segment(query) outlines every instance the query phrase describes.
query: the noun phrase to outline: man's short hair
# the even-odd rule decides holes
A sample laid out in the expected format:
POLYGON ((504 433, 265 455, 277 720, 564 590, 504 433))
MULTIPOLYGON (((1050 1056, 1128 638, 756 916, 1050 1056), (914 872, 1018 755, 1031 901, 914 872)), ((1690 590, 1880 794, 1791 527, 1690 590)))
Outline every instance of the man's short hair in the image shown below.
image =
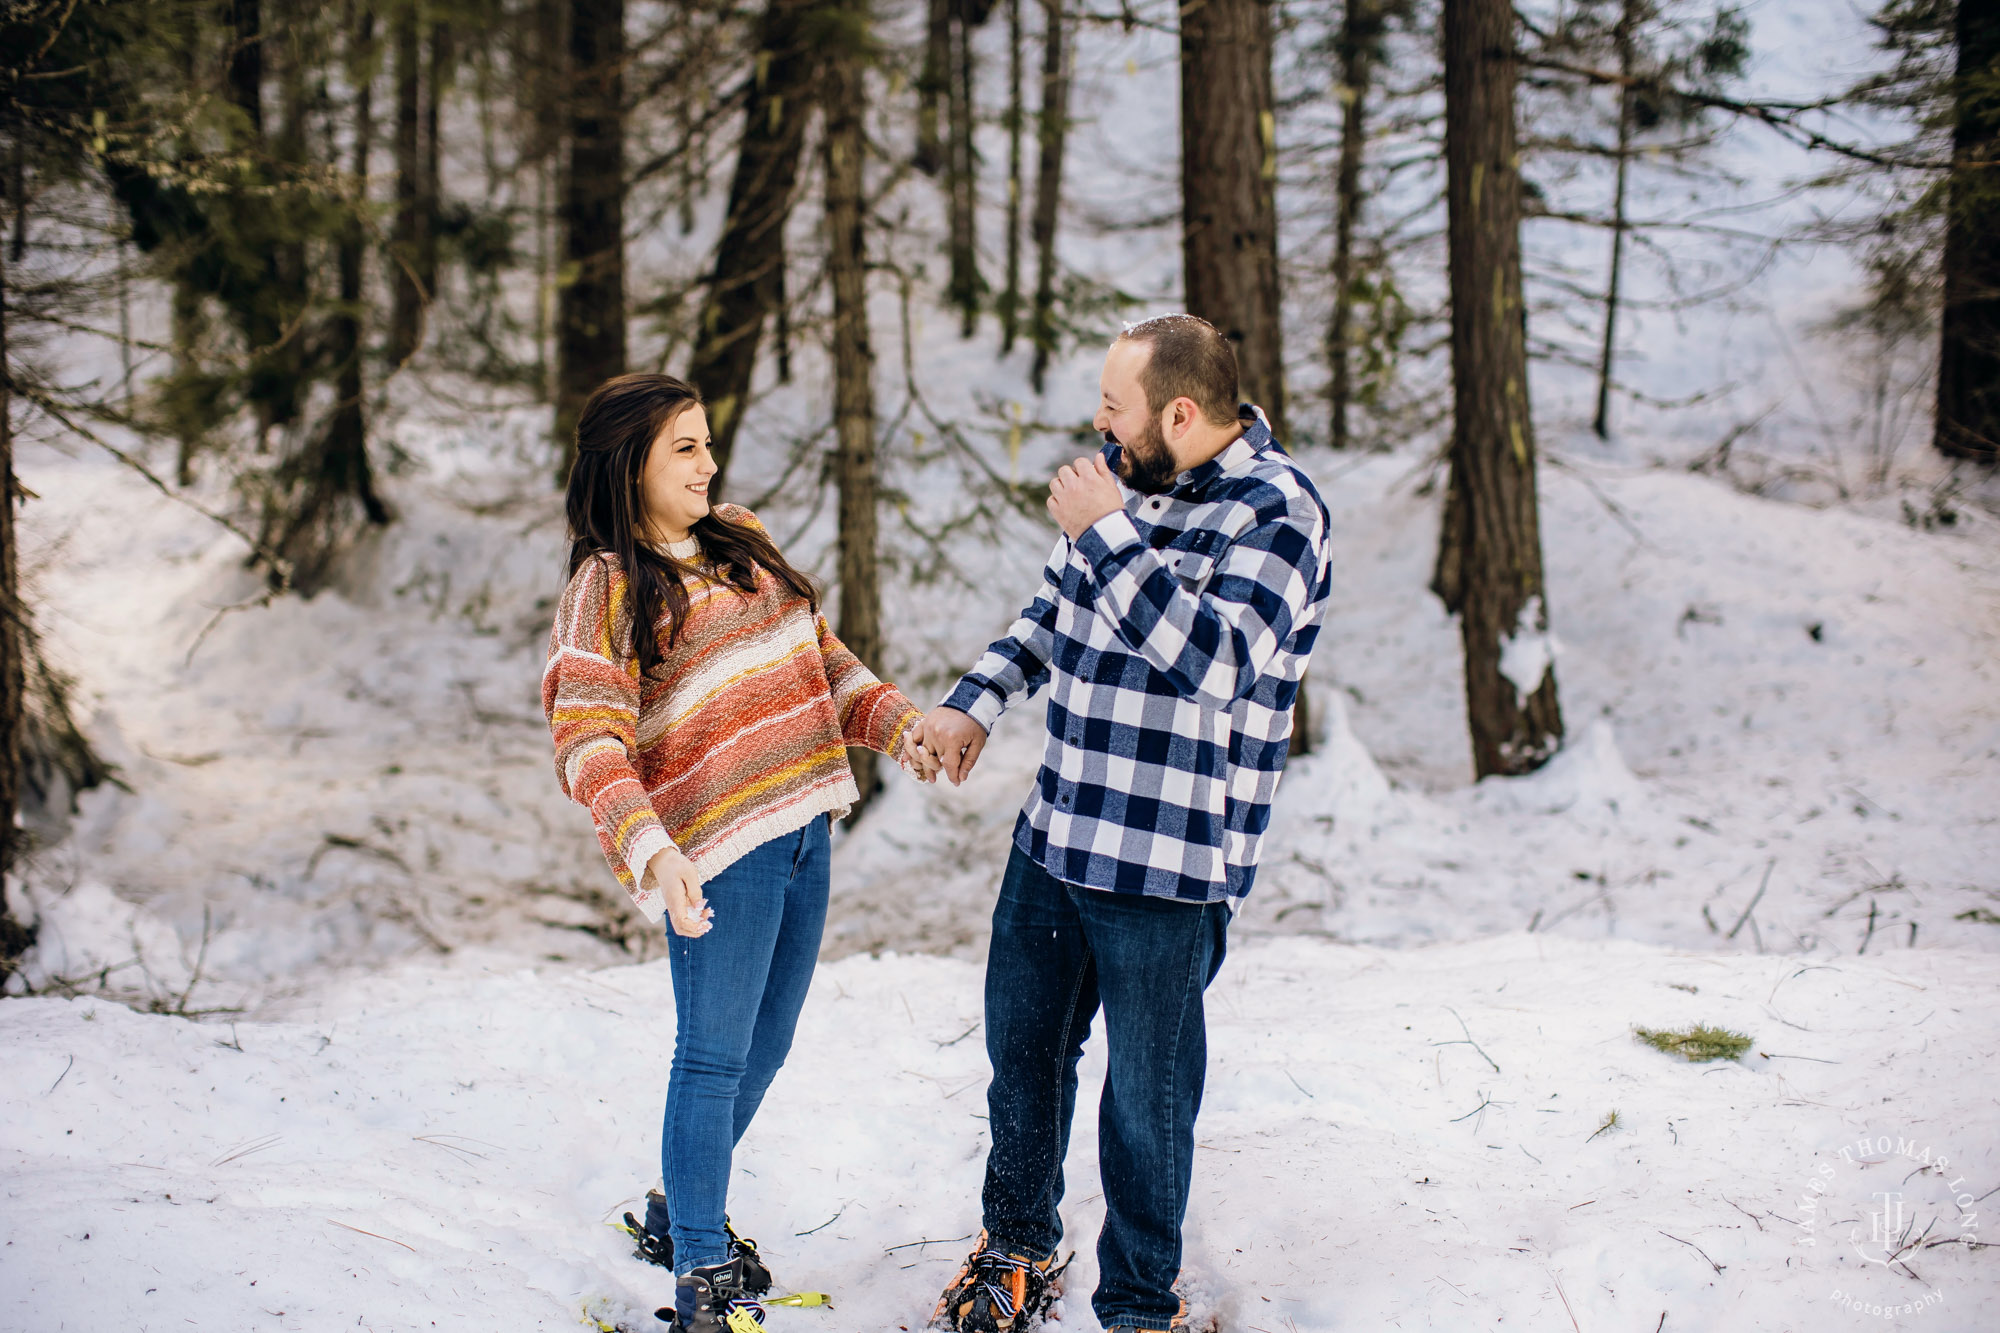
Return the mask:
POLYGON ((1149 344, 1152 353, 1139 375, 1150 412, 1156 417, 1174 398, 1189 397, 1212 424, 1222 425, 1236 420, 1238 401, 1238 364, 1233 346, 1212 324, 1191 314, 1175 313, 1126 324, 1116 340, 1149 344))

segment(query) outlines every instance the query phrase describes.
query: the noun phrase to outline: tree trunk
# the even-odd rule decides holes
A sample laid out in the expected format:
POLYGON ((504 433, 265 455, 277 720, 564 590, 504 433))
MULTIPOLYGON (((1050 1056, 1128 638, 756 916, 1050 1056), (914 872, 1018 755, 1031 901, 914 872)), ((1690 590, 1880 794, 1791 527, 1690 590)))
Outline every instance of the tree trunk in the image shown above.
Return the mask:
POLYGON ((984 287, 977 263, 977 160, 973 139, 975 111, 974 84, 975 64, 972 42, 974 23, 973 0, 956 0, 951 44, 952 66, 948 83, 949 135, 947 171, 950 269, 948 300, 961 311, 961 337, 970 338, 976 330, 979 303, 984 287))
POLYGON ((558 356, 555 429, 561 452, 558 485, 565 483, 574 452, 574 429, 584 401, 601 382, 626 371, 626 306, 622 236, 624 195, 623 126, 624 0, 572 0, 570 14, 569 156, 561 214, 562 252, 557 326, 558 356))
POLYGON ((1454 395, 1452 466, 1457 510, 1440 551, 1456 540, 1469 726, 1477 775, 1527 773, 1542 764, 1559 745, 1563 731, 1552 662, 1524 694, 1501 669, 1508 640, 1546 634, 1548 622, 1539 539, 1534 448, 1528 393, 1519 242, 1520 194, 1514 113, 1516 74, 1513 9, 1507 0, 1444 0, 1448 236, 1454 395))
POLYGON ((1001 354, 1010 353, 1018 332, 1020 293, 1022 185, 1024 112, 1023 103, 1023 47, 1022 0, 1007 0, 1009 43, 1009 92, 1005 126, 1009 144, 1007 185, 1005 269, 1003 290, 997 305, 1002 331, 1001 354))
POLYGON ((1037 277, 1030 331, 1034 352, 1030 381, 1037 395, 1043 391, 1046 370, 1055 349, 1054 294, 1056 267, 1055 243, 1062 183, 1062 166, 1067 137, 1070 45, 1061 0, 1041 0, 1044 27, 1041 75, 1041 107, 1038 120, 1038 166, 1037 191, 1031 229, 1037 256, 1037 277))
POLYGON ((440 127, 441 107, 453 76, 454 60, 451 29, 447 23, 437 22, 430 30, 420 175, 417 201, 419 224, 414 264, 416 280, 428 304, 436 299, 439 219, 442 206, 441 164, 442 146, 440 127))
POLYGON ((2000 102, 1992 94, 1993 70, 2000 66, 2000 13, 1992 5, 1961 0, 1956 16, 1957 82, 1953 144, 1954 168, 1947 183, 1940 356, 1934 445, 1948 457, 2000 463, 2000 185, 1995 185, 1996 168, 1967 166, 1972 161, 1992 162, 2000 153, 2000 102))
POLYGON ((367 446, 363 369, 365 297, 366 181, 373 144, 372 91, 366 79, 374 42, 374 12, 363 2, 350 16, 347 68, 354 91, 351 187, 335 243, 339 301, 327 325, 326 344, 335 379, 335 401, 328 419, 278 471, 276 489, 264 522, 265 544, 282 555, 290 568, 292 586, 308 597, 325 585, 335 559, 361 524, 387 524, 390 514, 376 492, 367 446))
MULTIPOLYGON (((22 757, 20 740, 25 719, 24 613, 19 600, 17 561, 16 510, 19 491, 12 468, 11 373, 7 342, 7 260, 0 256, 0 891, 4 891, 4 879, 15 870, 20 849, 17 816, 20 804, 19 780, 22 757)), ((0 977, 5 975, 10 960, 27 947, 25 932, 6 914, 4 901, 0 901, 0 977)))
POLYGON ((913 165, 927 175, 934 175, 945 166, 944 138, 941 129, 940 108, 946 97, 951 78, 951 33, 953 8, 957 0, 928 0, 925 55, 917 83, 918 103, 917 139, 913 165))
POLYGON ((785 228, 791 211, 809 112, 815 61, 804 27, 813 7, 811 0, 767 0, 759 31, 742 137, 731 183, 728 210, 699 319, 688 376, 707 399, 717 473, 709 486, 712 501, 721 497, 735 438, 750 392, 765 318, 784 308, 785 228))
POLYGON ((400 366, 414 353, 420 340, 423 308, 428 296, 418 274, 419 253, 424 243, 423 175, 421 86, 422 44, 417 0, 401 0, 394 22, 394 71, 397 105, 394 145, 395 171, 395 207, 389 251, 391 259, 392 301, 386 344, 387 359, 392 366, 400 366))
POLYGON ((262 139, 264 128, 261 103, 261 89, 263 74, 263 35, 259 0, 229 0, 229 14, 231 43, 227 72, 229 99, 246 117, 249 133, 253 138, 262 139))
POLYGON ((1332 273, 1334 305, 1328 336, 1330 359, 1330 440, 1333 448, 1346 449, 1352 444, 1350 416, 1353 398, 1353 316, 1356 294, 1355 234, 1361 210, 1360 175, 1365 156, 1367 105, 1384 29, 1383 0, 1348 0, 1337 45, 1344 111, 1336 181, 1335 247, 1332 273))
MULTIPOLYGON (((1627 187, 1635 107, 1633 88, 1628 81, 1620 87, 1611 254, 1605 302, 1605 317, 1596 408, 1592 429, 1601 440, 1608 440, 1610 401, 1626 221, 1627 187)), ((1622 78, 1632 79, 1634 63, 1634 31, 1639 19, 1637 0, 1626 0, 1614 33, 1622 78)))
MULTIPOLYGON (((863 123, 865 96, 859 50, 864 25, 859 20, 825 49, 821 91, 825 120, 823 146, 828 273, 833 295, 832 353, 833 357, 840 584, 839 637, 873 672, 882 673, 882 642, 877 555, 877 490, 872 351, 867 316, 863 123)), ((878 786, 876 754, 857 750, 851 756, 861 797, 854 811, 857 817, 872 799, 878 786)), ((863 1, 848 0, 851 13, 864 14, 863 1)))
POLYGON ((1188 311, 1214 324, 1237 347, 1243 398, 1263 407, 1279 439, 1286 437, 1275 202, 1276 160, 1270 0, 1189 0, 1181 14, 1181 120, 1185 296, 1188 311))

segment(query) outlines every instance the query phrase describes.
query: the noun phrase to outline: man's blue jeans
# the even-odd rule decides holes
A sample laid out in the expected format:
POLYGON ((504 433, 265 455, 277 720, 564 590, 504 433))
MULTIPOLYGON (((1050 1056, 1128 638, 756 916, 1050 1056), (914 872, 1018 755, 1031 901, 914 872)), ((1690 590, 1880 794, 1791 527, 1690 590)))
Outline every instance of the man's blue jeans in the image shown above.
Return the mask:
POLYGON ((994 914, 985 992, 987 1047, 993 1071, 988 1100, 992 1139, 983 1194, 984 1223, 992 1245, 1040 1259, 1053 1254, 1063 1234, 1057 1208, 1064 1191, 1063 1170, 1078 1083, 1076 1070, 1093 1016, 1103 1008, 1109 1060, 1099 1113, 1099 1164, 1107 1217, 1098 1245, 1100 1280, 1092 1305, 1101 1325, 1166 1329, 1181 1305, 1172 1288, 1181 1264, 1181 1231, 1190 1185, 1195 1122, 1204 1086, 1206 1047, 1203 993, 1224 960, 1229 908, 1102 891, 1059 882, 1016 847, 1009 861, 994 914))
POLYGON ((676 1009, 676 1040, 665 1107, 661 1165, 677 1274, 728 1260, 725 1212, 732 1155, 789 1051, 817 960, 828 903, 830 840, 828 818, 822 814, 801 830, 764 842, 702 886, 716 922, 707 934, 691 939, 669 932, 670 960, 676 1009))

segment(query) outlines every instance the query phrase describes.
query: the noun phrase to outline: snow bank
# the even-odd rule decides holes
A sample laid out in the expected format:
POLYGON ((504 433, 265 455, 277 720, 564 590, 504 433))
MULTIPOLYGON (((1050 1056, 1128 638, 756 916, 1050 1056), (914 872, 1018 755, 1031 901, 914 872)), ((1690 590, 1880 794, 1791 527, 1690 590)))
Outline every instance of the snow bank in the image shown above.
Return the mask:
MULTIPOLYGON (((1914 1298, 1919 1285, 1850 1252, 1848 1231, 1867 1237, 1868 1191, 1899 1188, 1918 1230, 1959 1234, 1949 1186, 1983 1194, 2000 1174, 2000 1134, 1984 1092, 1997 1038, 1986 957, 1924 950, 1825 966, 1519 935, 1397 952, 1305 940, 1238 942, 1210 994, 1211 1062, 1190 1219, 1187 1268, 1230 1329, 1559 1327, 1620 1328, 1789 1328, 1846 1325, 1831 1291, 1914 1298), (1694 1067, 1639 1045, 1630 1027, 1716 1021, 1755 1038, 1743 1062, 1694 1067), (1915 1173, 1891 1151, 1850 1165, 1839 1150, 1883 1134, 1932 1147, 1951 1171, 1915 1173), (1821 1215, 1815 1247, 1796 1205, 1815 1179, 1832 1180, 1821 1215)), ((670 1288, 609 1226, 653 1178, 673 1016, 666 965, 530 972, 489 954, 336 985, 280 1022, 194 1023, 90 1000, 17 1000, 0 1007, 9 1205, 0 1226, 0 1326, 279 1329, 579 1328, 584 1311, 641 1330, 670 1288)), ((761 1242, 782 1284, 833 1293, 833 1311, 773 1311, 772 1333, 914 1329, 974 1230, 985 1139, 979 968, 957 960, 893 956, 826 965, 815 983, 793 1057, 739 1155, 732 1216, 761 1242)), ((1087 1333, 1100 1200, 1091 1109, 1103 1052, 1091 1049, 1063 1212, 1077 1267, 1063 1327, 1087 1333)), ((1923 1326, 1969 1333, 2000 1321, 2000 1285, 1984 1255, 1942 1245, 1910 1259, 1939 1302, 1923 1326)))

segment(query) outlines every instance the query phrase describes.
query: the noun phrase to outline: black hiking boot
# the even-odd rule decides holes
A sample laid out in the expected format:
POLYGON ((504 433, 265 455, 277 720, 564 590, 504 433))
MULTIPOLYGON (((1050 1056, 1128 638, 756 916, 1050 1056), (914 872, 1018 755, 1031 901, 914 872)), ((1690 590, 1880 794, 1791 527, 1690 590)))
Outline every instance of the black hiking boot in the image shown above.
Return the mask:
MULTIPOLYGON (((669 1228, 669 1216, 664 1195, 660 1190, 649 1190, 646 1199, 646 1215, 643 1224, 630 1211, 623 1214, 624 1228, 635 1240, 635 1258, 671 1270, 674 1266, 674 1250, 669 1228)), ((754 1240, 738 1236, 726 1218, 725 1227, 732 1258, 740 1256, 746 1259, 744 1274, 746 1294, 754 1297, 766 1294, 773 1284, 771 1274, 762 1262, 754 1240)))
POLYGON ((678 1333, 762 1333, 765 1309, 747 1289, 747 1270, 754 1261, 740 1252, 724 1263, 694 1269, 676 1280, 676 1306, 656 1310, 656 1318, 670 1325, 678 1333))

